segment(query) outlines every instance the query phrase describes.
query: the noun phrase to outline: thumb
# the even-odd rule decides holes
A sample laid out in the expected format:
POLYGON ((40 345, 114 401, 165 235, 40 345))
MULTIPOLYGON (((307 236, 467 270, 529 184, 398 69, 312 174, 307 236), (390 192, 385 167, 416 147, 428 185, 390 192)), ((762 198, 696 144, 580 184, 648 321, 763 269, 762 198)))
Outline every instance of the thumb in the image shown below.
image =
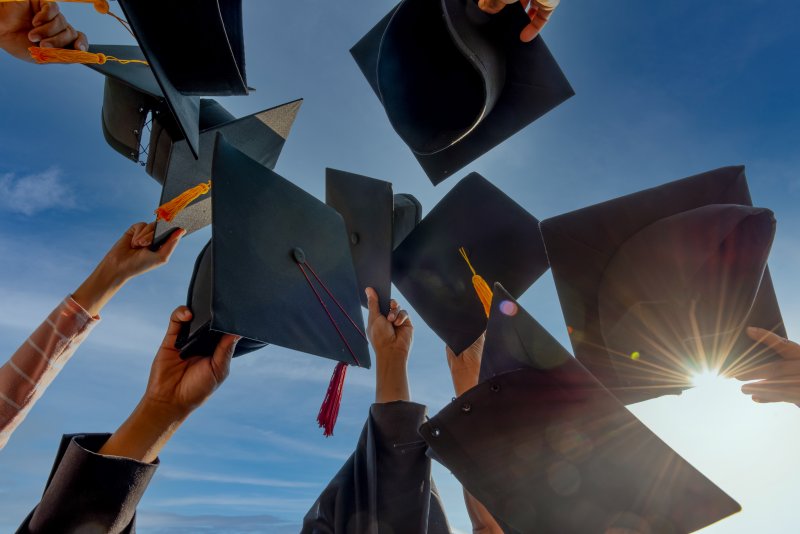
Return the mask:
POLYGON ((167 240, 158 250, 157 253, 163 263, 167 263, 182 238, 187 232, 183 229, 179 228, 174 230, 167 240))
POLYGON ((215 350, 211 360, 212 369, 218 385, 224 382, 228 375, 230 370, 230 364, 236 348, 241 336, 226 334, 220 340, 215 350))
POLYGON ((376 291, 370 287, 365 288, 365 293, 367 297, 368 310, 369 314, 368 321, 370 324, 376 317, 381 315, 379 304, 379 299, 376 291))

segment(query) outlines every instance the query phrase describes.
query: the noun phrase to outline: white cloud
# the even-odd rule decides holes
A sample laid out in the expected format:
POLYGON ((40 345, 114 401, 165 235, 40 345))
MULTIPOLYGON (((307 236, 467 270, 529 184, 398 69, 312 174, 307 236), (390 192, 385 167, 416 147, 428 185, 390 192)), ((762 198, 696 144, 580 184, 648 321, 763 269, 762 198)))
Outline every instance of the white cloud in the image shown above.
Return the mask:
POLYGON ((73 191, 63 182, 61 170, 54 167, 43 172, 18 176, 12 173, 0 174, 0 209, 29 216, 54 208, 69 209, 77 207, 73 191))
POLYGON ((211 482, 215 483, 244 485, 279 488, 317 488, 321 484, 312 482, 301 482, 267 478, 235 476, 229 475, 200 472, 169 469, 160 470, 157 476, 173 480, 211 482))

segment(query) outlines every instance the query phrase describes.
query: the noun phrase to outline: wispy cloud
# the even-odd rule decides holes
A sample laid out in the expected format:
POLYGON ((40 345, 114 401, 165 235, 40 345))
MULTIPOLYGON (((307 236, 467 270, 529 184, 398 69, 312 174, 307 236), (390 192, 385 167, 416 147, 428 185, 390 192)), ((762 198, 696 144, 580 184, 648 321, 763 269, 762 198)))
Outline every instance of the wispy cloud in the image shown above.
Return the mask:
POLYGON ((73 191, 63 182, 61 170, 54 167, 43 172, 18 176, 13 173, 0 174, 0 209, 29 216, 54 208, 71 209, 76 207, 76 201, 73 191))
POLYGON ((137 518, 137 529, 150 534, 170 533, 170 534, 208 532, 232 534, 247 533, 262 533, 266 531, 277 534, 290 533, 294 534, 300 530, 299 524, 267 515, 262 515, 238 517, 222 515, 211 515, 189 516, 166 513, 150 512, 142 509, 137 518))
POLYGON ((225 484, 231 484, 281 488, 317 488, 321 484, 313 482, 302 482, 267 478, 236 476, 210 473, 169 469, 165 469, 159 472, 159 476, 165 478, 173 480, 209 482, 225 484))
POLYGON ((288 498, 261 496, 245 496, 225 494, 223 495, 201 495, 195 496, 159 499, 155 504, 156 506, 169 508, 195 506, 212 506, 246 508, 256 508, 266 510, 280 510, 288 512, 305 511, 311 504, 311 500, 303 498, 288 498))

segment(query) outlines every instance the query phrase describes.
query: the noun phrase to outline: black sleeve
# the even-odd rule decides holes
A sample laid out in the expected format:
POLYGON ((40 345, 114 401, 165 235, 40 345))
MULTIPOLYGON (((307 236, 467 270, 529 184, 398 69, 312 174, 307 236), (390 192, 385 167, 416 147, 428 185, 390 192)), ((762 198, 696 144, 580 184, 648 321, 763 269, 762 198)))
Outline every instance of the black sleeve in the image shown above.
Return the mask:
POLYGON ((151 465, 126 458, 103 456, 97 453, 109 438, 111 434, 81 434, 63 436, 42 500, 19 528, 17 534, 35 534, 80 532, 84 531, 126 534, 134 534, 136 508, 158 466, 158 460, 151 465))
POLYGON ((398 533, 405 532, 437 534, 450 532, 436 493, 432 489, 430 458, 425 455, 426 447, 417 430, 425 419, 425 406, 414 403, 398 401, 384 404, 373 404, 355 451, 319 497, 304 519, 302 534, 398 533))

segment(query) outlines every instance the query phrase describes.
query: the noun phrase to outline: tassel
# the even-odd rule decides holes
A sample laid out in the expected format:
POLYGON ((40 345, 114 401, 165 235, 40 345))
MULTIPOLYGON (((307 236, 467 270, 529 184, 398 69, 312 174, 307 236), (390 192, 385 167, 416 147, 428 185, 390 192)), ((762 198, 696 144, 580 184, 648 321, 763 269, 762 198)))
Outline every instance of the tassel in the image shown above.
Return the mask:
POLYGON ((118 62, 122 64, 137 63, 147 65, 147 61, 137 60, 125 60, 99 53, 94 53, 75 50, 55 48, 29 47, 29 51, 33 59, 39 64, 104 64, 108 61, 118 62))
POLYGON ((339 362, 334 371, 325 397, 317 417, 317 421, 320 427, 324 429, 324 436, 329 437, 333 435, 333 431, 337 420, 341 402, 344 384, 348 366, 346 363, 339 362))
POLYGON ((470 261, 467 255, 465 248, 461 247, 459 251, 469 267, 473 275, 472 277, 472 281, 475 291, 483 306, 487 318, 489 317, 491 310, 491 305, 493 297, 493 293, 485 280, 481 276, 477 274, 470 261))
POLYGON ((188 190, 166 203, 160 206, 155 212, 158 220, 162 220, 170 222, 184 209, 196 199, 208 193, 213 183, 209 181, 206 183, 202 183, 188 190))

